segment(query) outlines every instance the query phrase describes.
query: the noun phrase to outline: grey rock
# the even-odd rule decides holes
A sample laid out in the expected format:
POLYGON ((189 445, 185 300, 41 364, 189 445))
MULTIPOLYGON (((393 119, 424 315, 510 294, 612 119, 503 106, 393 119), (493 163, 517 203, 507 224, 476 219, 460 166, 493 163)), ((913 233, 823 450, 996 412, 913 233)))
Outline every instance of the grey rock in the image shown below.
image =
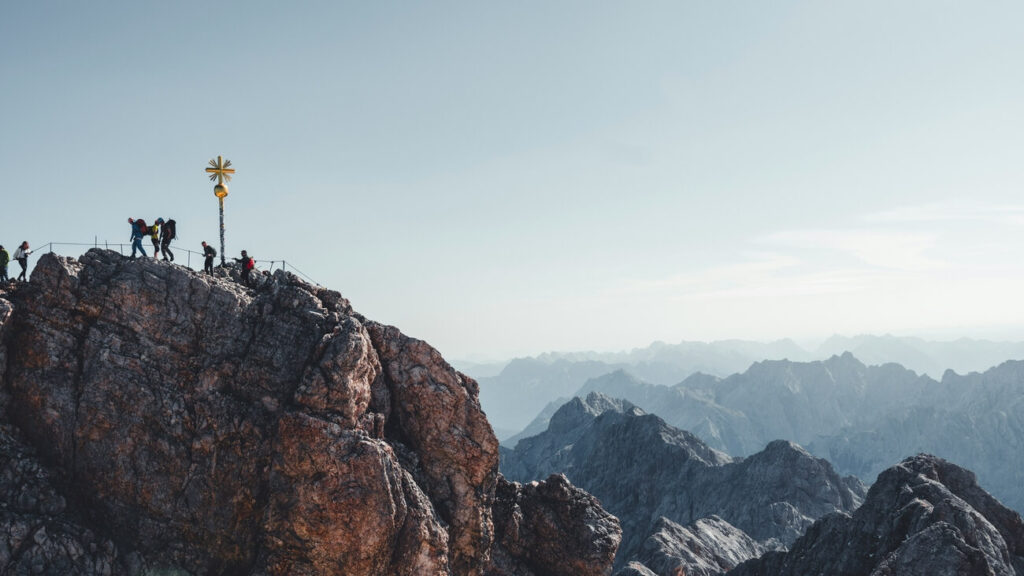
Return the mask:
POLYGON ((613 576, 660 576, 652 571, 641 563, 633 561, 631 561, 622 568, 615 572, 613 576))
POLYGON ((852 514, 835 514, 818 521, 786 552, 770 552, 729 572, 730 576, 792 576, 814 574, 917 575, 960 576, 989 575, 1010 576, 1024 574, 1024 525, 1019 514, 1004 507, 979 487, 971 472, 933 456, 919 454, 883 472, 872 487, 863 505, 852 514))
POLYGON ((562 475, 553 475, 546 480, 527 484, 510 483, 499 477, 495 513, 496 540, 487 576, 605 576, 611 573, 613 561, 621 539, 621 529, 617 519, 604 511, 594 497, 575 487, 562 475))
POLYGON ((873 478, 891 463, 912 454, 927 452, 957 463, 974 471, 985 488, 1009 506, 1019 511, 1024 510, 1024 361, 1008 361, 984 372, 963 375, 947 372, 940 381, 927 380, 916 396, 908 400, 889 403, 885 411, 816 440, 808 448, 833 462, 839 470, 865 478, 873 478))
POLYGON ((764 361, 754 364, 746 372, 723 378, 695 374, 676 386, 666 387, 647 383, 621 371, 590 380, 577 394, 581 396, 596 391, 624 399, 649 412, 657 414, 672 425, 694 433, 712 447, 735 456, 750 455, 774 439, 782 438, 801 444, 818 457, 827 458, 840 473, 871 479, 894 462, 921 451, 955 461, 975 471, 985 488, 1015 509, 1024 509, 1024 362, 1010 361, 981 373, 962 375, 947 371, 940 382, 895 365, 867 366, 847 353, 819 362, 764 361))
POLYGON ((511 479, 525 482, 556 473, 565 473, 571 481, 595 495, 607 510, 619 517, 624 530, 617 566, 631 558, 654 529, 659 516, 684 525, 715 514, 769 547, 782 547, 794 541, 819 517, 837 511, 852 511, 861 503, 863 486, 839 477, 828 464, 789 442, 773 442, 760 453, 745 459, 734 459, 709 447, 693 435, 670 426, 656 416, 644 413, 633 405, 595 393, 582 400, 577 398, 563 406, 552 419, 547 433, 521 440, 515 450, 502 450, 502 471, 511 479))
POLYGON ((699 519, 690 526, 683 527, 665 518, 660 518, 654 527, 654 532, 642 545, 634 560, 656 574, 663 575, 685 574, 689 576, 714 576, 725 573, 744 561, 757 558, 769 550, 743 532, 717 516, 699 519))

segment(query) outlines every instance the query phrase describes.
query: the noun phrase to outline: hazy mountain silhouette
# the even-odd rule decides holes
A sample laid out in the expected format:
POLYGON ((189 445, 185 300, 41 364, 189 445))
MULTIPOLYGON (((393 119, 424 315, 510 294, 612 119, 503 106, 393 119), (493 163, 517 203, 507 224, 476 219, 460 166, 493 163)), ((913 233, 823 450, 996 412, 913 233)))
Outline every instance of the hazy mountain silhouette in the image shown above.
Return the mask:
POLYGON ((682 429, 688 429, 712 447, 737 457, 752 454, 774 439, 786 439, 802 445, 817 456, 827 458, 841 472, 869 480, 895 461, 923 451, 960 463, 976 472, 983 486, 1016 510, 1024 507, 1024 362, 1010 361, 982 373, 959 375, 949 370, 940 382, 897 365, 867 366, 848 353, 827 360, 812 362, 768 361, 756 363, 745 372, 722 378, 697 374, 674 386, 651 385, 622 370, 589 380, 577 393, 581 398, 594 391, 624 399, 682 429))
MULTIPOLYGON (((814 350, 805 350, 789 339, 768 343, 733 340, 710 342, 655 343, 645 348, 615 353, 580 352, 570 353, 546 353, 535 357, 512 360, 498 375, 493 375, 494 364, 481 369, 486 373, 474 374, 472 365, 466 367, 467 373, 478 377, 481 387, 481 402, 499 437, 506 444, 529 424, 547 404, 573 394, 589 379, 623 369, 646 383, 672 386, 697 373, 721 377, 746 371, 753 363, 768 360, 786 360, 804 362, 828 359, 848 351, 868 365, 899 364, 908 370, 938 378, 949 368, 959 373, 985 370, 1010 359, 1024 359, 1024 343, 1002 342, 966 339, 944 342, 905 337, 862 335, 853 337, 834 336, 814 350)), ((759 444, 744 447, 745 452, 758 449, 759 444)))

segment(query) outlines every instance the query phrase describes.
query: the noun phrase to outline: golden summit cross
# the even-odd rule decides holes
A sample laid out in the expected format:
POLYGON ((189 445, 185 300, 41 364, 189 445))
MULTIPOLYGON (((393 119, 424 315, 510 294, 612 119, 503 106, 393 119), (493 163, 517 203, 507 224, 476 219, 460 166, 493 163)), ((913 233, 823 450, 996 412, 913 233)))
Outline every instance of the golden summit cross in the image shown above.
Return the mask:
POLYGON ((236 172, 231 166, 231 160, 223 160, 222 156, 218 156, 216 160, 209 160, 209 167, 204 170, 211 175, 209 177, 211 181, 217 180, 218 184, 222 184, 225 182, 230 182, 231 176, 236 172))
POLYGON ((216 160, 209 160, 209 167, 204 170, 209 174, 209 178, 212 182, 216 179, 217 183, 214 187, 214 193, 218 200, 219 205, 220 227, 221 267, 225 266, 225 244, 224 237, 225 233, 224 220, 224 199, 228 194, 228 187, 223 183, 230 182, 231 178, 235 171, 231 166, 231 160, 224 160, 222 156, 218 156, 216 160))

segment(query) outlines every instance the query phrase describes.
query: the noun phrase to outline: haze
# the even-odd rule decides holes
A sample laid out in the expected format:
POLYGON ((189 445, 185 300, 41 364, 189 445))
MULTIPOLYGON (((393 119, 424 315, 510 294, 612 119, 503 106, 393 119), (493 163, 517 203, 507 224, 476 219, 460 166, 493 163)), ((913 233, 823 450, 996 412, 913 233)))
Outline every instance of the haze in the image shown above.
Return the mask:
MULTIPOLYGON (((433 343, 448 357, 503 357, 555 349, 625 349, 659 340, 814 338, 858 332, 1022 338, 1024 141, 1023 6, 1017 3, 611 2, 422 3, 318 2, 5 2, 0 7, 0 191, 0 240, 11 252, 18 242, 127 242, 129 216, 178 220, 181 249, 217 238, 217 205, 202 168, 220 153, 239 170, 226 203, 228 254, 245 248, 259 259, 286 259, 316 281, 342 292, 359 311, 433 343)), ((59 252, 78 256, 85 248, 58 245, 59 252)))

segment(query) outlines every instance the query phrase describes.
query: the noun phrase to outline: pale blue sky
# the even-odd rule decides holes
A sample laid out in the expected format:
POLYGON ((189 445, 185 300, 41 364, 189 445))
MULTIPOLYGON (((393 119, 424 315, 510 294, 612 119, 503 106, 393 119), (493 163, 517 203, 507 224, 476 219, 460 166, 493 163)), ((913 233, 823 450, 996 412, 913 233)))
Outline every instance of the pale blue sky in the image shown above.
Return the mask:
POLYGON ((499 357, 558 349, 620 349, 682 339, 824 337, 835 332, 1024 337, 1024 234, 1024 5, 1008 2, 630 2, 38 2, 0 3, 0 241, 10 249, 20 241, 127 240, 127 216, 176 218, 183 248, 217 239, 216 202, 202 168, 220 153, 239 170, 227 201, 228 252, 288 259, 319 282, 343 292, 361 312, 433 343, 448 357, 499 357))

